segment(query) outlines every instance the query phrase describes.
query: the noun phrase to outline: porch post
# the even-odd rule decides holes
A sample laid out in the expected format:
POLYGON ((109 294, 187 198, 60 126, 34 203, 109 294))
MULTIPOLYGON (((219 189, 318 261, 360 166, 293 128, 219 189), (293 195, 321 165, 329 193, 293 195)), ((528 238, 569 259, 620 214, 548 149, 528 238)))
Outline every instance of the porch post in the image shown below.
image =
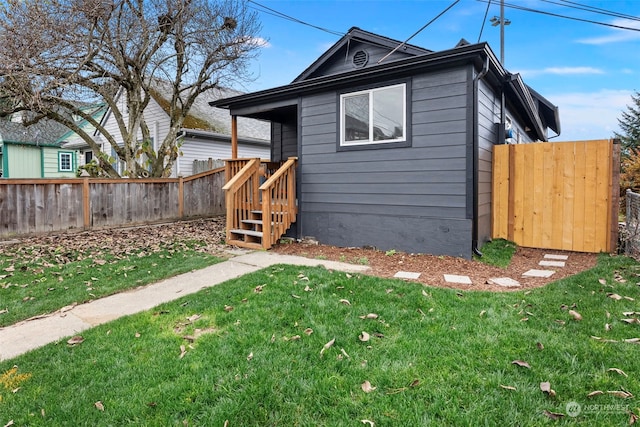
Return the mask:
POLYGON ((231 130, 231 158, 233 159, 237 159, 238 157, 238 146, 237 123, 237 117, 236 115, 232 115, 231 130))

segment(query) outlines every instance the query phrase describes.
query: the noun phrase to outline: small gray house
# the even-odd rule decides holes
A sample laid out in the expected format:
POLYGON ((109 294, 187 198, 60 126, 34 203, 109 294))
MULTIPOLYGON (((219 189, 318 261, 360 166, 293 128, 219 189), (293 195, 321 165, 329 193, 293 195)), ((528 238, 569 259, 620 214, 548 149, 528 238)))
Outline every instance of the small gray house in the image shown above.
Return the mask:
POLYGON ((347 247, 374 246, 380 249, 470 257, 491 235, 492 146, 496 144, 547 141, 550 132, 560 134, 558 108, 525 84, 520 76, 504 69, 487 43, 470 44, 464 40, 452 49, 435 52, 354 28, 305 70, 289 85, 214 101, 209 105, 230 110, 232 124, 239 116, 271 121, 271 163, 267 168, 267 183, 254 179, 258 166, 249 167, 247 159, 228 168, 227 201, 228 241, 242 245, 269 248, 288 228, 288 234, 297 237, 313 237, 322 243, 347 247), (234 211, 234 206, 248 203, 230 194, 252 180, 262 193, 251 200, 260 204, 245 212, 234 211), (288 183, 275 184, 285 173, 275 167, 288 160, 288 183), (262 225, 265 214, 272 218, 271 227, 262 225), (277 190, 267 189, 269 185, 281 185, 277 190), (279 225, 283 216, 290 220, 279 225), (239 177, 241 169, 247 176, 239 177))

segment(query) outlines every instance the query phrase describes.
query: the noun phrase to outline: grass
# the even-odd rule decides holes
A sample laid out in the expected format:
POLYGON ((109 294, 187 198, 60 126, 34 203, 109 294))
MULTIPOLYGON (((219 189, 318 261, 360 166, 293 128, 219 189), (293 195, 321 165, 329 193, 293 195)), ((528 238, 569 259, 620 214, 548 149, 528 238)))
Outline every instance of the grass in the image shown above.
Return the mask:
POLYGON ((124 290, 147 284, 217 263, 222 259, 197 251, 196 247, 184 247, 179 250, 167 248, 154 252, 138 252, 123 256, 115 256, 105 253, 98 258, 85 258, 74 256, 72 262, 60 263, 39 257, 34 259, 11 256, 0 256, 0 282, 0 310, 7 310, 0 317, 0 327, 35 316, 52 312, 71 304, 84 302, 112 294, 124 290))
POLYGON ((637 398, 623 399, 606 392, 624 390, 640 395, 640 361, 637 344, 620 341, 640 336, 639 325, 620 321, 626 311, 639 311, 638 265, 628 258, 601 256, 596 268, 536 290, 507 293, 492 293, 430 288, 414 283, 291 266, 275 266, 138 314, 83 332, 84 343, 71 347, 62 341, 0 364, 0 426, 14 419, 15 425, 149 425, 248 426, 356 426, 368 419, 379 426, 502 425, 534 426, 545 425, 627 425, 630 411, 639 413, 637 398), (575 402, 583 407, 578 416, 552 421, 542 411, 567 414, 567 405, 575 402), (540 390, 540 382, 549 381, 556 394, 553 399, 540 390), (376 389, 366 394, 361 387, 366 380, 376 389), (579 312, 584 320, 576 322, 567 309, 579 312), (515 359, 529 363, 530 369, 512 364, 515 359), (593 390, 604 390, 604 395, 586 398, 593 390), (358 339, 364 330, 372 337, 367 342, 358 339), (636 300, 609 298, 611 292, 636 300), (370 313, 379 315, 374 319, 360 318, 370 313), (602 337, 618 342, 605 342, 590 337, 602 337), (629 376, 608 370, 616 367, 629 376))
POLYGON ((473 256, 476 260, 487 264, 503 268, 506 268, 510 263, 511 259, 517 248, 516 244, 504 239, 495 239, 483 245, 481 249, 482 255, 481 257, 473 256))

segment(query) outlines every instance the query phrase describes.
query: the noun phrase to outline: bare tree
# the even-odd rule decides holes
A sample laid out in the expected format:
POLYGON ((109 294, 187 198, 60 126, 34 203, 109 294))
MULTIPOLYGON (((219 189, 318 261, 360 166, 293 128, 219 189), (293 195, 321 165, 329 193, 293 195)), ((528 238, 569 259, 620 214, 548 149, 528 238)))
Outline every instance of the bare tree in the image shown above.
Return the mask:
MULTIPOLYGON (((248 10, 243 0, 4 0, 0 6, 0 90, 4 98, 0 105, 0 116, 24 110, 32 112, 30 123, 47 118, 62 123, 82 137, 95 153, 101 153, 100 145, 71 117, 81 117, 96 128, 101 140, 108 142, 126 166, 123 175, 137 177, 149 174, 156 177, 169 176, 179 153, 179 142, 176 137, 197 96, 207 90, 247 79, 247 62, 256 55, 259 45, 257 35, 260 28, 255 13, 248 10), (154 85, 164 84, 171 96, 169 104, 170 131, 165 139, 154 148, 144 112, 151 98, 154 85), (117 135, 111 133, 85 108, 88 103, 105 103, 109 108, 124 144, 117 145, 117 135)), ((98 160, 105 173, 114 177, 119 176, 106 154, 98 154, 98 160)))

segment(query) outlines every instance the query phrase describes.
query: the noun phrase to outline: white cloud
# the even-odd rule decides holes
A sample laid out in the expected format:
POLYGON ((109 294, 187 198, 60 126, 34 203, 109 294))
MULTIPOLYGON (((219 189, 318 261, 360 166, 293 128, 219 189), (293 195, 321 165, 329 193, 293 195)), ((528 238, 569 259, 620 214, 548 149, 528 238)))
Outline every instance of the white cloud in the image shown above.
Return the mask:
POLYGON ((272 47, 268 40, 265 39, 260 37, 250 37, 252 38, 247 38, 245 42, 255 47, 264 48, 268 48, 272 47))
MULTIPOLYGON (((623 29, 613 28, 609 34, 604 36, 581 39, 577 40, 578 43, 594 45, 599 45, 629 41, 640 40, 640 31, 627 30, 623 29)), ((616 19, 611 22, 611 24, 619 26, 640 29, 640 22, 631 20, 621 19, 616 19)))
POLYGON ((549 67, 542 69, 535 69, 515 70, 518 72, 524 77, 531 77, 543 75, 591 75, 606 74, 603 70, 598 68, 583 66, 579 67, 549 67))
POLYGON ((578 140, 605 139, 613 137, 614 131, 619 131, 618 119, 631 101, 632 90, 610 90, 604 89, 596 92, 584 92, 545 94, 546 98, 559 107, 561 130, 560 140, 578 140))

